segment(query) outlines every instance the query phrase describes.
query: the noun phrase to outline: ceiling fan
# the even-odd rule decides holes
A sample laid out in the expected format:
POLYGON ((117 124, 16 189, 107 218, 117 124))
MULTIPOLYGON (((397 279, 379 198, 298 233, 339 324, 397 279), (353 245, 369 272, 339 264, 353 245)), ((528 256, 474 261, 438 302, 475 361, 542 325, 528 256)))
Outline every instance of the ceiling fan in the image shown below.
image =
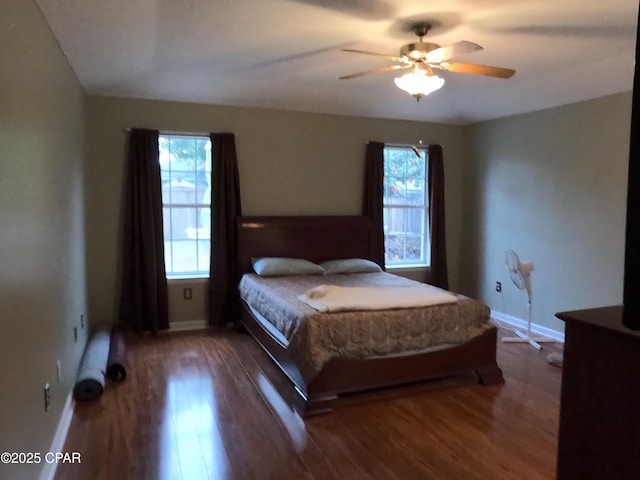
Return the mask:
POLYGON ((419 22, 410 26, 415 35, 419 37, 419 42, 407 44, 401 47, 399 56, 390 55, 353 49, 343 49, 341 51, 380 56, 400 63, 385 67, 351 74, 340 77, 341 80, 355 78, 366 75, 398 70, 413 69, 411 73, 395 79, 396 85, 418 99, 440 88, 444 83, 444 79, 434 74, 434 69, 458 73, 462 73, 500 78, 510 78, 515 74, 515 70, 504 68, 455 62, 450 61, 454 56, 483 49, 480 45, 466 41, 461 41, 442 47, 436 44, 422 41, 424 37, 433 26, 428 22, 419 22))

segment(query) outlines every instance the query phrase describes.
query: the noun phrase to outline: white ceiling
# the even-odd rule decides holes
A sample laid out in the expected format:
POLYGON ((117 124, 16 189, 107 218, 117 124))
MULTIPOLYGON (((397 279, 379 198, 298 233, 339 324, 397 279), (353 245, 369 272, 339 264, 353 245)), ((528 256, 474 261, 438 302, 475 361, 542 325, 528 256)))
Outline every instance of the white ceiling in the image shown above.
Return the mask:
POLYGON ((88 94, 297 110, 316 112, 465 124, 589 99, 632 89, 638 1, 626 0, 248 0, 37 0, 49 25, 88 94), (446 86, 417 103, 415 99, 395 86, 392 72, 339 81, 339 76, 388 65, 393 62, 380 57, 341 52, 339 48, 352 48, 397 55, 402 45, 417 40, 407 27, 414 20, 430 20, 435 26, 424 40, 443 45, 463 40, 479 43, 485 49, 456 58, 460 62, 515 68, 516 76, 507 80, 445 72, 446 86))

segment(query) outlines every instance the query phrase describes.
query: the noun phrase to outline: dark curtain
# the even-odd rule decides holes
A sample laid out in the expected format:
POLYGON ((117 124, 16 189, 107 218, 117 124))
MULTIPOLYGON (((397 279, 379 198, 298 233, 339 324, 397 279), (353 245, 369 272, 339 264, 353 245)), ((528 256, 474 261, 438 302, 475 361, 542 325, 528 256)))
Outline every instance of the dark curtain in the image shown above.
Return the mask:
POLYGON ((384 173, 384 143, 374 142, 370 141, 367 145, 365 159, 365 180, 363 200, 363 215, 369 217, 371 221, 370 252, 370 258, 383 268, 385 267, 385 254, 383 220, 383 199, 384 193, 383 189, 384 173))
POLYGON ((211 244, 210 267, 209 296, 209 325, 224 325, 235 321, 240 311, 240 302, 238 290, 239 274, 237 264, 237 217, 241 215, 241 206, 236 149, 234 135, 230 133, 211 134, 212 152, 211 209, 211 244))
POLYGON ((446 251, 444 181, 444 169, 442 147, 439 145, 430 145, 428 148, 428 178, 429 212, 430 244, 431 249, 430 266, 430 283, 441 288, 448 289, 448 281, 446 251))
POLYGON ((155 130, 132 129, 129 135, 124 206, 122 288, 120 297, 119 318, 121 322, 139 332, 148 331, 154 333, 169 328, 167 284, 165 266, 163 230, 163 216, 158 142, 159 132, 155 130))

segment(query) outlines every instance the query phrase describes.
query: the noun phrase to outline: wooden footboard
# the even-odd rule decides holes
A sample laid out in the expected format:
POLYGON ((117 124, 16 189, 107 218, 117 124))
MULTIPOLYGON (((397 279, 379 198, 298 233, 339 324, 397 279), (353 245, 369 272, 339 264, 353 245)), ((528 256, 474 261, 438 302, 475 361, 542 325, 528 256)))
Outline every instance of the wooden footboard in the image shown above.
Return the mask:
POLYGON ((342 358, 338 357, 331 359, 310 383, 306 385, 294 361, 287 350, 287 345, 272 335, 258 318, 259 314, 253 311, 245 304, 242 319, 242 323, 274 361, 290 382, 294 392, 292 406, 302 417, 331 411, 335 403, 341 395, 389 387, 472 372, 477 375, 479 383, 490 384, 504 382, 502 372, 496 361, 496 350, 497 328, 490 328, 481 335, 465 343, 432 351, 411 355, 386 356, 366 359, 342 358))

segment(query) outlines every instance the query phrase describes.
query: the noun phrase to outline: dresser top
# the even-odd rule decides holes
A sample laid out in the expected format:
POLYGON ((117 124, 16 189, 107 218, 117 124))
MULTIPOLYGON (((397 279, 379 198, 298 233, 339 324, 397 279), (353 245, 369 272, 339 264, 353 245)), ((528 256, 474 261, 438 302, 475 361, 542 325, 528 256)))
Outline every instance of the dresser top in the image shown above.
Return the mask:
POLYGON ((632 330, 626 327, 623 323, 623 305, 613 306, 563 312, 556 313, 556 317, 566 322, 570 322, 574 321, 592 324, 592 325, 626 334, 640 338, 640 330, 632 330))

